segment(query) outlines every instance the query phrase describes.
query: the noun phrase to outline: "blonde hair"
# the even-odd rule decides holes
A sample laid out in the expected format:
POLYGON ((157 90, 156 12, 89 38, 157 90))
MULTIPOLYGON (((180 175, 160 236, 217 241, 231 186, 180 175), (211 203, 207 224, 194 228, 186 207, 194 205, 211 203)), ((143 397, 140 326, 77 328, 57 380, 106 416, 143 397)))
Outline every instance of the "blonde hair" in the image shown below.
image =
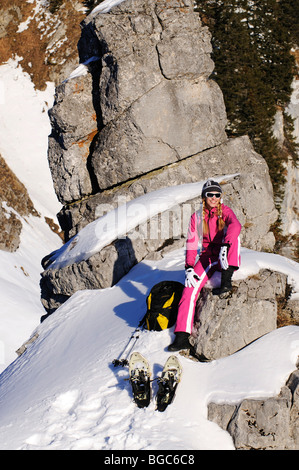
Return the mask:
MULTIPOLYGON (((217 216, 218 216, 217 224, 218 228, 219 231, 223 230, 225 226, 225 221, 223 220, 222 213, 222 205, 221 200, 219 200, 217 208, 218 210, 217 216)), ((209 232, 209 228, 207 223, 205 219, 205 202, 206 204, 205 198, 203 198, 202 211, 202 224, 203 234, 207 234, 209 232)))

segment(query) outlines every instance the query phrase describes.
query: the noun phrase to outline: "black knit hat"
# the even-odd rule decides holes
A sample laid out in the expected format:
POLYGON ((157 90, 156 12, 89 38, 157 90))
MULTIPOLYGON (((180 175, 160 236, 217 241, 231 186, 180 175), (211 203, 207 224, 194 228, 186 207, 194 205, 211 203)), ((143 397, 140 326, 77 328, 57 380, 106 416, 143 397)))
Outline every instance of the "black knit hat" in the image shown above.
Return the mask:
POLYGON ((222 190, 218 182, 212 180, 208 180, 203 186, 202 191, 202 198, 204 198, 207 192, 214 191, 216 191, 222 193, 222 190))

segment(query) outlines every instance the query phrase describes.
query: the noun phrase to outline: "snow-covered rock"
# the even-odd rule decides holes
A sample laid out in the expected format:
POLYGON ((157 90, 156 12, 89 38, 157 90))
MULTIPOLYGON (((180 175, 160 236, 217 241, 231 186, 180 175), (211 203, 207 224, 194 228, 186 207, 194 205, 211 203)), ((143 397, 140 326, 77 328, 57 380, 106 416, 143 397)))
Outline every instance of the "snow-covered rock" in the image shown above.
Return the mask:
POLYGON ((230 404, 210 403, 208 406, 208 418, 219 425, 223 429, 228 431, 232 437, 234 442, 234 446, 239 450, 298 450, 299 446, 298 418, 299 402, 299 371, 297 368, 290 376, 285 386, 283 386, 279 395, 274 397, 254 399, 250 398, 246 398, 236 405, 230 404))
MULTIPOLYGON (((257 274, 238 281, 233 280, 233 292, 221 296, 213 295, 211 288, 204 288, 200 296, 197 306, 197 316, 192 339, 198 354, 211 359, 218 359, 234 353, 264 335, 274 330, 288 320, 288 323, 299 324, 299 300, 296 301, 297 306, 289 304, 290 287, 287 282, 287 275, 267 269, 262 269, 257 274)), ((242 262, 246 264, 246 258, 252 256, 252 252, 244 250, 242 254, 242 262)), ((213 281, 212 286, 220 282, 220 272, 213 281)))

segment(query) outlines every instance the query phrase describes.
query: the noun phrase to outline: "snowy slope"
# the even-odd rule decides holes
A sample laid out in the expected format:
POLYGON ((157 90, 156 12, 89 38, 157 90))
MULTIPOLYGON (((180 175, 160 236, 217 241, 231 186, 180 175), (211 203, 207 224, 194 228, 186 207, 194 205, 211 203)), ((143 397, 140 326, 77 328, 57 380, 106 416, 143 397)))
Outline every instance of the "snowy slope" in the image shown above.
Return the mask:
POLYGON ((47 111, 53 105, 54 95, 54 84, 49 82, 46 91, 36 91, 28 74, 23 71, 17 60, 10 59, 6 64, 0 66, 0 81, 1 85, 0 102, 0 152, 8 165, 25 186, 37 211, 46 216, 54 218, 61 207, 55 195, 47 158, 48 136, 52 132, 47 111))
MULTIPOLYGON (((42 324, 38 328, 39 337, 22 356, 4 371, 0 377, 0 449, 79 449, 134 450, 234 449, 229 435, 207 419, 207 405, 210 400, 236 402, 245 397, 265 397, 277 394, 289 375, 294 370, 299 351, 299 327, 293 326, 281 328, 265 336, 232 356, 209 363, 196 363, 180 357, 184 372, 174 403, 163 413, 155 411, 154 399, 147 409, 138 409, 132 401, 127 368, 113 368, 112 359, 123 357, 123 352, 132 333, 145 311, 145 295, 153 285, 163 279, 184 280, 184 250, 177 250, 158 262, 143 262, 133 268, 130 273, 112 288, 96 291, 79 291, 42 324)), ((172 329, 161 332, 141 331, 133 349, 140 351, 151 361, 154 378, 160 373, 164 362, 169 354, 166 349, 173 336, 172 329)), ((258 254, 246 249, 242 254, 244 270, 249 270, 258 261, 258 254)), ((292 262, 289 266, 291 279, 294 274, 292 262)), ((154 396, 158 386, 153 381, 154 396)), ((288 261, 281 269, 287 270, 288 261)), ((274 258, 278 266, 280 258, 274 258)))
POLYGON ((49 83, 47 90, 43 92, 35 90, 30 78, 18 64, 17 60, 11 60, 6 64, 0 66, 0 153, 18 178, 25 186, 37 211, 41 214, 40 218, 35 217, 21 218, 23 228, 21 236, 21 244, 16 253, 11 253, 0 251, 0 295, 1 299, 0 320, 0 372, 16 358, 16 350, 28 337, 39 322, 44 310, 40 302, 40 294, 39 283, 41 268, 40 260, 51 251, 61 246, 61 239, 52 232, 44 220, 45 216, 55 220, 56 214, 61 208, 54 193, 53 185, 47 160, 47 139, 51 130, 47 110, 53 104, 54 85, 49 83))

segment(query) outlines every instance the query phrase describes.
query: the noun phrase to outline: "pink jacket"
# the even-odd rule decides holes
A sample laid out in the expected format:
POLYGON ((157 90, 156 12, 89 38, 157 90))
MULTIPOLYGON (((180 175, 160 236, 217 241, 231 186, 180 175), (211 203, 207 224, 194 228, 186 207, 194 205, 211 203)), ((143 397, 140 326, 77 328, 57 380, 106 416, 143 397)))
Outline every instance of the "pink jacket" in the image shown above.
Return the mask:
POLYGON ((222 204, 222 216, 226 226, 223 230, 219 231, 217 229, 218 212, 217 208, 214 208, 209 211, 206 207, 205 214, 206 212, 205 219, 207 221, 209 229, 209 233, 202 236, 202 232, 201 219, 202 215, 199 210, 192 214, 189 224, 186 246, 186 266, 194 266, 200 241, 202 244, 202 251, 205 251, 212 243, 217 249, 217 246, 221 247, 222 244, 227 244, 232 245, 237 239, 241 231, 242 226, 241 225, 233 211, 226 205, 222 204))

